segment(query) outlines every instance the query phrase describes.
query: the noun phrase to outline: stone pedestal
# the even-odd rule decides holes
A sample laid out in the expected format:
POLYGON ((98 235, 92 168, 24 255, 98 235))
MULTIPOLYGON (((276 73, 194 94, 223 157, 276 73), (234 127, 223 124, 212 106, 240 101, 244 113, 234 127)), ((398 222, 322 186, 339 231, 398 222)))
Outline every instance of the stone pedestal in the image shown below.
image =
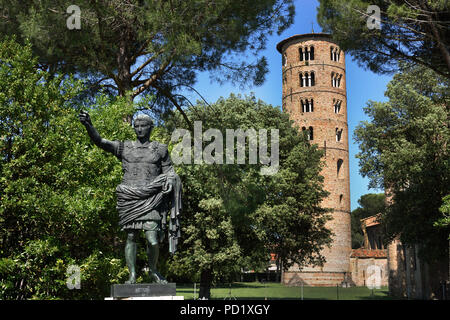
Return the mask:
POLYGON ((107 300, 184 300, 184 296, 176 296, 176 284, 174 283, 163 284, 149 283, 144 283, 142 284, 116 284, 111 286, 111 297, 104 299, 107 300))

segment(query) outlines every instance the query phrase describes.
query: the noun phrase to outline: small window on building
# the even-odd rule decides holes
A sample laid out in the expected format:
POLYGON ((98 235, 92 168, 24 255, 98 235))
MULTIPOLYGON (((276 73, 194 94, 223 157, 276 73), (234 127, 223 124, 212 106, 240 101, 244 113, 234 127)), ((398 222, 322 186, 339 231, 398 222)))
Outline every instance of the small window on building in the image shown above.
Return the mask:
POLYGON ((339 203, 342 204, 343 196, 343 194, 340 194, 339 199, 339 203))
POLYGON ((299 61, 304 61, 304 55, 303 48, 299 48, 299 61))
POLYGON ((301 109, 303 113, 308 112, 313 112, 313 99, 307 99, 303 100, 302 98, 301 103, 301 105, 302 109, 301 109))
POLYGON ((332 72, 331 75, 331 83, 332 87, 340 87, 340 84, 342 75, 332 72))
POLYGON ((302 132, 307 135, 306 136, 308 140, 313 140, 313 128, 311 126, 307 129, 306 127, 302 127, 302 132))
POLYGON ((342 128, 340 131, 339 128, 336 128, 336 141, 339 142, 341 141, 342 133, 342 128))
POLYGON ((310 48, 310 60, 314 60, 314 48, 312 45, 310 48))
POLYGON ((313 132, 313 127, 310 126, 308 129, 308 138, 309 140, 313 140, 314 139, 313 132))
POLYGON ((315 85, 315 76, 314 72, 306 72, 302 73, 299 73, 299 81, 300 87, 310 87, 315 85))
POLYGON ((341 102, 343 101, 339 100, 334 100, 334 111, 336 114, 340 113, 341 106, 341 102))
POLYGON ((286 54, 283 54, 282 57, 282 65, 285 66, 286 66, 287 63, 286 54))
POLYGON ((342 169, 343 161, 342 159, 338 159, 337 164, 337 177, 340 178, 342 174, 341 173, 342 170, 340 169, 342 169))
POLYGON ((330 47, 330 59, 331 61, 335 61, 338 62, 340 58, 340 51, 339 49, 334 47, 330 47))

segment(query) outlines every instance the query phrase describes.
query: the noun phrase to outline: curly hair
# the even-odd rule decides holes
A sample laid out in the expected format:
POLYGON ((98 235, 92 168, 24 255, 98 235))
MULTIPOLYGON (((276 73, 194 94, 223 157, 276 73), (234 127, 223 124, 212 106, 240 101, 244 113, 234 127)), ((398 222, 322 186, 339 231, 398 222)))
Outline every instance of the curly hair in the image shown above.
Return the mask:
POLYGON ((154 127, 154 124, 152 119, 148 115, 144 114, 140 114, 136 116, 133 122, 133 127, 136 121, 144 121, 152 127, 154 127))

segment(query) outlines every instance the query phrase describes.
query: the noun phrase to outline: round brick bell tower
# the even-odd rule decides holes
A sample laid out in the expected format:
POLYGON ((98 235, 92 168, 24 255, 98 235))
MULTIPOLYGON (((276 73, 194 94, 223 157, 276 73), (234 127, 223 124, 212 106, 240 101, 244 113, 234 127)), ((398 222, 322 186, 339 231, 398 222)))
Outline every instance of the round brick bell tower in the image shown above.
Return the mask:
POLYGON ((278 43, 277 49, 282 55, 282 74, 283 88, 282 101, 283 111, 289 113, 290 117, 300 129, 305 131, 311 143, 317 144, 324 152, 325 166, 321 173, 324 177, 324 187, 331 194, 323 201, 322 206, 332 209, 332 220, 327 223, 327 227, 334 233, 331 248, 325 248, 323 252, 326 261, 323 267, 305 267, 300 270, 298 266, 294 266, 288 271, 283 273, 283 282, 287 284, 302 284, 316 286, 334 286, 350 278, 351 231, 350 212, 350 194, 347 111, 345 61, 344 53, 328 34, 320 33, 311 33, 292 36, 278 43))

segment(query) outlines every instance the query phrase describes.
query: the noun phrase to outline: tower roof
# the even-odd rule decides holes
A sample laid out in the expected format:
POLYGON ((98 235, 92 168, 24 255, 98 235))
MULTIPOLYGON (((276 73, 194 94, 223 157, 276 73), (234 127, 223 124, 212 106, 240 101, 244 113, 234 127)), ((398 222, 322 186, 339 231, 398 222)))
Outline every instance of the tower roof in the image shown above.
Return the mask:
POLYGON ((278 43, 276 47, 281 54, 283 45, 290 41, 305 38, 319 38, 329 40, 329 41, 332 40, 331 35, 332 34, 324 33, 305 33, 307 34, 302 34, 294 35, 283 40, 278 43))

